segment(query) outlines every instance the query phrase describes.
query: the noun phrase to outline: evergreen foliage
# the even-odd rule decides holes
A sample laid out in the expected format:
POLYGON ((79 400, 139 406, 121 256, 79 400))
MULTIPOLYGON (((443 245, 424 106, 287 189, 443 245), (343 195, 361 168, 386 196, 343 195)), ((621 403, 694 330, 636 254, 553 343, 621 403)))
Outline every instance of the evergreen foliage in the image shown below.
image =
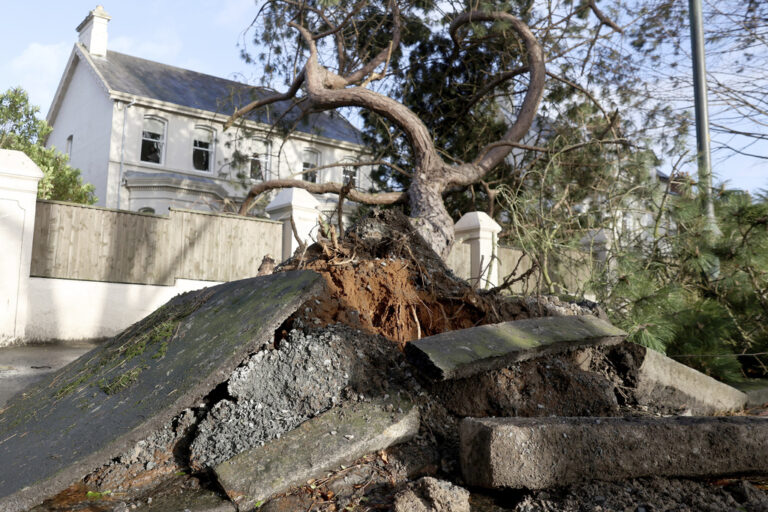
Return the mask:
POLYGON ((752 199, 746 192, 721 191, 717 198, 716 211, 723 236, 715 240, 708 236, 707 225, 698 200, 691 193, 689 184, 680 183, 680 192, 663 203, 668 207, 655 212, 666 219, 667 229, 655 233, 647 231, 622 247, 618 247, 607 264, 594 277, 591 287, 614 321, 629 332, 631 340, 663 352, 711 375, 728 380, 767 375, 768 321, 768 204, 765 194, 752 199))
POLYGON ((93 185, 83 183, 79 170, 68 165, 68 156, 53 148, 44 147, 45 140, 52 129, 44 120, 38 119, 39 108, 30 104, 26 91, 17 87, 8 90, 0 96, 0 149, 23 151, 42 171, 44 175, 38 185, 38 198, 65 201, 84 204, 92 204, 96 202, 93 185))

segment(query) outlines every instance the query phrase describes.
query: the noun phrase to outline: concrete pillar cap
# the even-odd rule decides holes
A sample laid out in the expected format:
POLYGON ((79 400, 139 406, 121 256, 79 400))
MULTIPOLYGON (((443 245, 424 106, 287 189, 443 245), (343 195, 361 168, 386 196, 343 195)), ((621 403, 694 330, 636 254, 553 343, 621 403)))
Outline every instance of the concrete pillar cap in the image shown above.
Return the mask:
POLYGON ((11 177, 33 179, 39 180, 43 177, 43 173, 39 168, 27 155, 20 151, 14 150, 6 150, 0 149, 0 175, 11 177))
POLYGON ((465 213, 455 225, 455 233, 469 234, 471 232, 489 232, 495 234, 499 233, 502 229, 502 227, 486 213, 478 211, 465 213))

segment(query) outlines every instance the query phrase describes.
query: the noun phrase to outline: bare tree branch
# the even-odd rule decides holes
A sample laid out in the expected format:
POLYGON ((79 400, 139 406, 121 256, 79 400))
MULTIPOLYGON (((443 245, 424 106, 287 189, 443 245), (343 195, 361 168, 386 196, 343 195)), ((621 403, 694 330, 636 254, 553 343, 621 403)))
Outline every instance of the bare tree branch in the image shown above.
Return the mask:
POLYGON ((272 95, 252 102, 245 106, 235 111, 232 115, 226 122, 223 129, 226 130, 234 124, 236 120, 261 107, 281 101, 290 99, 295 96, 305 79, 305 73, 303 69, 296 77, 290 87, 285 93, 272 95))
POLYGON ((344 77, 347 83, 351 85, 359 83, 367 77, 380 65, 389 61, 393 52, 396 50, 400 43, 401 31, 401 22, 400 11, 396 1, 392 1, 392 7, 393 27, 392 38, 389 45, 380 51, 380 53, 358 70, 344 77))
POLYGON ((623 34, 624 30, 620 27, 599 9, 596 5, 595 0, 589 0, 588 5, 592 11, 602 24, 607 26, 616 32, 623 34))
MULTIPOLYGON (((254 198, 266 191, 275 189, 286 188, 300 188, 314 194, 322 194, 329 193, 340 194, 346 185, 331 182, 325 183, 313 183, 301 180, 281 179, 269 180, 255 185, 250 189, 239 210, 239 215, 246 215, 250 208, 254 198)), ((347 198, 360 203, 372 205, 388 205, 406 200, 407 194, 403 192, 365 193, 352 189, 346 195, 347 198)))
MULTIPOLYGON (((524 44, 527 54, 530 79, 529 85, 515 121, 503 137, 500 142, 518 142, 528 131, 532 125, 544 90, 546 71, 543 50, 528 26, 517 18, 506 12, 472 12, 459 14, 450 25, 449 32, 455 44, 459 45, 458 30, 464 25, 478 21, 503 21, 509 23, 524 44)), ((512 147, 495 147, 489 150, 483 150, 484 156, 473 163, 475 168, 465 173, 466 177, 456 184, 468 184, 475 181, 502 162, 511 151, 512 147)))

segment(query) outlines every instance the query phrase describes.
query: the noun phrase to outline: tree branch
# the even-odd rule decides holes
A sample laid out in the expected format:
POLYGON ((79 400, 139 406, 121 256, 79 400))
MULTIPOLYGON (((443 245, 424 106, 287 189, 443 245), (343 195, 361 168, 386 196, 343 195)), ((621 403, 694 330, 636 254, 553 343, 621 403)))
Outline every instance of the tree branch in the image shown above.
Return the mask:
POLYGON ((263 106, 290 99, 295 96, 305 79, 305 73, 303 69, 296 77, 290 87, 285 93, 272 95, 252 102, 245 106, 235 111, 232 115, 226 122, 223 129, 225 131, 231 127, 238 119, 263 106))
MULTIPOLYGON (((546 73, 543 50, 528 26, 524 22, 508 13, 502 12, 474 12, 461 13, 452 21, 449 32, 455 44, 460 45, 457 33, 462 26, 477 21, 501 21, 509 23, 518 36, 522 40, 528 55, 528 68, 530 76, 530 82, 516 120, 499 142, 519 142, 532 126, 538 107, 543 95, 546 73)), ((451 179, 457 184, 468 184, 476 181, 504 160, 511 150, 511 146, 496 146, 489 149, 484 148, 481 152, 482 158, 476 160, 472 166, 461 166, 464 176, 451 179)))
MULTIPOLYGON (((239 210, 239 215, 246 215, 251 206, 253 199, 262 193, 270 190, 282 188, 298 188, 306 190, 311 193, 316 194, 334 193, 339 195, 344 189, 346 185, 331 182, 327 183, 313 183, 301 180, 281 179, 271 180, 256 184, 250 189, 239 210)), ((352 189, 346 194, 347 199, 361 203, 372 205, 388 205, 403 201, 407 198, 407 193, 401 192, 365 193, 352 189)))
POLYGON ((592 11, 601 23, 609 27, 616 32, 622 34, 624 33, 623 29, 620 27, 599 9, 596 5, 595 0, 589 0, 588 5, 592 11))
POLYGON ((373 72, 377 67, 383 63, 388 62, 391 57, 392 53, 396 50, 400 43, 401 31, 401 21, 399 8, 396 1, 392 1, 392 6, 393 28, 392 38, 389 45, 380 51, 378 55, 358 70, 344 77, 348 85, 356 84, 360 82, 373 72))

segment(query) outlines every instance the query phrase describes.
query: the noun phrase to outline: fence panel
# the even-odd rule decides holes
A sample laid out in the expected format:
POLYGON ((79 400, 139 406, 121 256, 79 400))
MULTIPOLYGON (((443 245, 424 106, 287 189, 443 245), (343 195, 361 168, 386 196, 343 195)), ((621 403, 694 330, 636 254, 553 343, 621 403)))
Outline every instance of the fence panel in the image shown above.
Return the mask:
MULTIPOLYGON (((498 247, 499 269, 499 278, 500 284, 508 276, 514 272, 516 277, 520 277, 532 268, 532 260, 519 249, 504 247, 498 247)), ((510 289, 513 293, 520 294, 530 293, 535 290, 536 282, 538 278, 538 274, 535 270, 527 278, 513 284, 510 289)))
POLYGON ((180 232, 183 245, 183 261, 177 276, 181 278, 220 281, 227 281, 255 276, 262 259, 267 253, 279 261, 281 253, 282 224, 277 222, 185 210, 171 210, 170 217, 172 225, 180 232))
POLYGON ((280 257, 282 224, 263 220, 173 209, 168 217, 49 201, 38 201, 34 234, 31 276, 142 284, 173 285, 176 278, 217 281, 228 281, 256 275, 262 258, 265 254, 280 257))

